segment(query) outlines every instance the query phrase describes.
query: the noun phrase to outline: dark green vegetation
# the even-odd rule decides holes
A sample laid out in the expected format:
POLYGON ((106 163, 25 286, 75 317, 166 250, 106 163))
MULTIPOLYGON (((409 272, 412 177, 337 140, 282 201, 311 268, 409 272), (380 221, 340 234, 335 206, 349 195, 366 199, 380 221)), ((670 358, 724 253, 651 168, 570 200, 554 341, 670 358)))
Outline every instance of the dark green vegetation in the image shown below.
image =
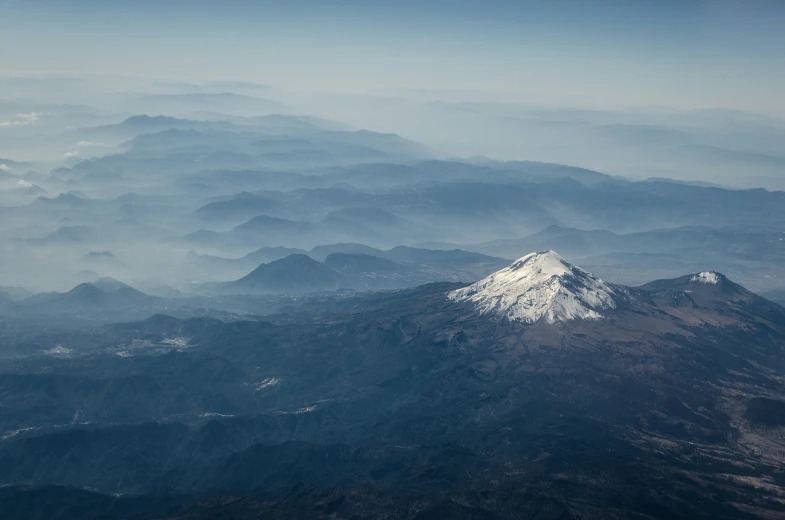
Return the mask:
POLYGON ((4 359, 0 380, 0 485, 0 507, 12 519, 151 518, 167 519, 258 518, 777 518, 785 514, 785 468, 782 442, 785 395, 780 381, 785 373, 785 310, 718 275, 718 284, 693 283, 690 277, 658 281, 632 291, 629 301, 600 321, 523 325, 478 315, 472 307, 446 300, 445 293, 459 284, 434 284, 396 292, 299 299, 286 310, 255 321, 223 321, 212 318, 177 319, 159 314, 143 321, 75 330, 6 324, 2 341, 14 355, 4 359))

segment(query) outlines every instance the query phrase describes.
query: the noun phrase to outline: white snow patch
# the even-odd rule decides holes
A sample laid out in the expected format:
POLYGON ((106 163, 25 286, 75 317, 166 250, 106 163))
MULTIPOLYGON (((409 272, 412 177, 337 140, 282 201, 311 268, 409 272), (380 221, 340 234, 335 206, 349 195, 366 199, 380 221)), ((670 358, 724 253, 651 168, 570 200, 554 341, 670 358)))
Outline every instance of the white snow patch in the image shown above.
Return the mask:
POLYGON ((599 311, 616 308, 616 298, 621 289, 613 287, 591 274, 566 262, 563 258, 553 251, 541 253, 532 253, 521 258, 509 266, 467 287, 447 293, 450 300, 471 302, 481 314, 496 314, 513 321, 533 323, 543 319, 548 323, 578 319, 593 320, 604 318, 599 311))
POLYGON ((44 354, 56 356, 61 356, 65 357, 69 356, 74 352, 70 349, 58 344, 54 347, 48 350, 43 351, 44 354))
POLYGON ((177 337, 175 338, 171 338, 163 339, 162 342, 163 344, 172 345, 178 347, 184 348, 188 346, 188 339, 184 337, 177 337))
POLYGON ((692 277, 690 281, 699 283, 708 284, 717 284, 720 279, 717 273, 712 271, 705 271, 707 272, 702 272, 692 277))
POLYGON ((25 427, 27 428, 23 428, 7 432, 4 435, 0 436, 0 440, 5 440, 14 437, 19 434, 25 432, 29 431, 33 431, 39 429, 38 427, 25 427))
POLYGON ((309 406, 293 411, 282 411, 278 412, 279 414, 288 415, 294 415, 307 413, 312 412, 316 409, 316 406, 309 406))
POLYGON ((253 385, 254 390, 257 391, 274 386, 276 386, 280 384, 282 380, 279 378, 274 377, 270 378, 267 378, 253 385))

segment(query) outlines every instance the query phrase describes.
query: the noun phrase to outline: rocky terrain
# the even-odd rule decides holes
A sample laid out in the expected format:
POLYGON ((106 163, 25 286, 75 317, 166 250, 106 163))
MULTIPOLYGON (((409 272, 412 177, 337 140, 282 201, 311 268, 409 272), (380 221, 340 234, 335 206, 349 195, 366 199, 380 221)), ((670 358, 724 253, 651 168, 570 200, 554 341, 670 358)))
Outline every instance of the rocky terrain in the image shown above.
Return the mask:
POLYGON ((776 518, 785 513, 783 464, 785 345, 785 309, 744 289, 717 272, 703 272, 635 287, 611 286, 550 252, 527 256, 474 285, 436 284, 392 292, 304 299, 294 309, 253 322, 161 317, 70 333, 40 332, 23 340, 41 346, 38 354, 5 360, 0 386, 0 424, 5 433, 0 444, 0 482, 17 518, 138 518, 378 518, 519 518, 522 510, 532 518, 776 518), (526 301, 538 304, 536 315, 509 311, 526 301), (577 313, 563 302, 577 302, 598 313, 577 313), (489 296, 506 305, 485 305, 483 299, 459 296, 489 296), (47 495, 47 510, 35 497, 47 495))

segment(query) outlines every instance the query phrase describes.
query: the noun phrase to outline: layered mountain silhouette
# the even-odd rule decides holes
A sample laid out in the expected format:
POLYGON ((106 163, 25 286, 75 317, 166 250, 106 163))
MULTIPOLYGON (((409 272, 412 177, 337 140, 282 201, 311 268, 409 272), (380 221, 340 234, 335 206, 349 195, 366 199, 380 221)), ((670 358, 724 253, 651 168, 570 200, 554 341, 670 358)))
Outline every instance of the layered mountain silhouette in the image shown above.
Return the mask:
MULTIPOLYGON (((501 259, 459 250, 438 251, 400 246, 389 250, 383 250, 359 244, 346 243, 318 246, 309 251, 294 248, 276 247, 264 247, 241 258, 233 259, 191 254, 192 261, 203 268, 220 273, 249 271, 264 264, 285 259, 293 255, 305 255, 324 264, 323 272, 333 271, 331 276, 337 280, 339 288, 373 290, 411 287, 430 282, 471 280, 494 271, 506 263, 501 259)), ((304 267, 305 263, 289 264, 290 273, 287 278, 266 289, 262 284, 247 285, 243 283, 227 284, 222 287, 235 292, 303 292, 303 287, 297 281, 301 275, 296 271, 304 267)), ((286 266, 285 262, 276 265, 286 266)))

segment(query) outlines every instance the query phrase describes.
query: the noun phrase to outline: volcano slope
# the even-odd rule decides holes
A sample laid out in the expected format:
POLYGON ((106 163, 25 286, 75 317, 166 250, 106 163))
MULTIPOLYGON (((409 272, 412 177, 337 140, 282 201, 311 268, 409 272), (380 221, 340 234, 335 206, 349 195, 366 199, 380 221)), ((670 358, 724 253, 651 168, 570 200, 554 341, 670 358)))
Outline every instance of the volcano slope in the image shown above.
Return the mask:
MULTIPOLYGON (((173 384, 191 373, 204 386, 223 393, 165 407, 145 423, 106 424, 99 421, 106 398, 92 402, 93 424, 12 436, 0 441, 0 499, 21 518, 36 518, 35 494, 50 496, 61 518, 105 517, 173 518, 782 518, 785 514, 785 310, 712 271, 630 288, 606 283, 548 252, 533 254, 473 285, 433 284, 409 290, 307 301, 292 313, 264 323, 154 318, 143 322, 109 326, 101 332, 112 343, 187 333, 191 349, 148 357, 140 375, 141 356, 110 361, 98 353, 52 365, 40 377, 87 373, 98 379, 160 378, 173 384), (204 367, 223 367, 212 377, 204 367), (188 411, 200 420, 184 421, 188 411)), ((5 403, 24 392, 8 383, 3 390, 5 403)), ((53 399, 49 406, 79 408, 81 402, 53 399)), ((143 399, 156 393, 150 382, 143 399)), ((148 409, 128 396, 137 409, 148 409)))

